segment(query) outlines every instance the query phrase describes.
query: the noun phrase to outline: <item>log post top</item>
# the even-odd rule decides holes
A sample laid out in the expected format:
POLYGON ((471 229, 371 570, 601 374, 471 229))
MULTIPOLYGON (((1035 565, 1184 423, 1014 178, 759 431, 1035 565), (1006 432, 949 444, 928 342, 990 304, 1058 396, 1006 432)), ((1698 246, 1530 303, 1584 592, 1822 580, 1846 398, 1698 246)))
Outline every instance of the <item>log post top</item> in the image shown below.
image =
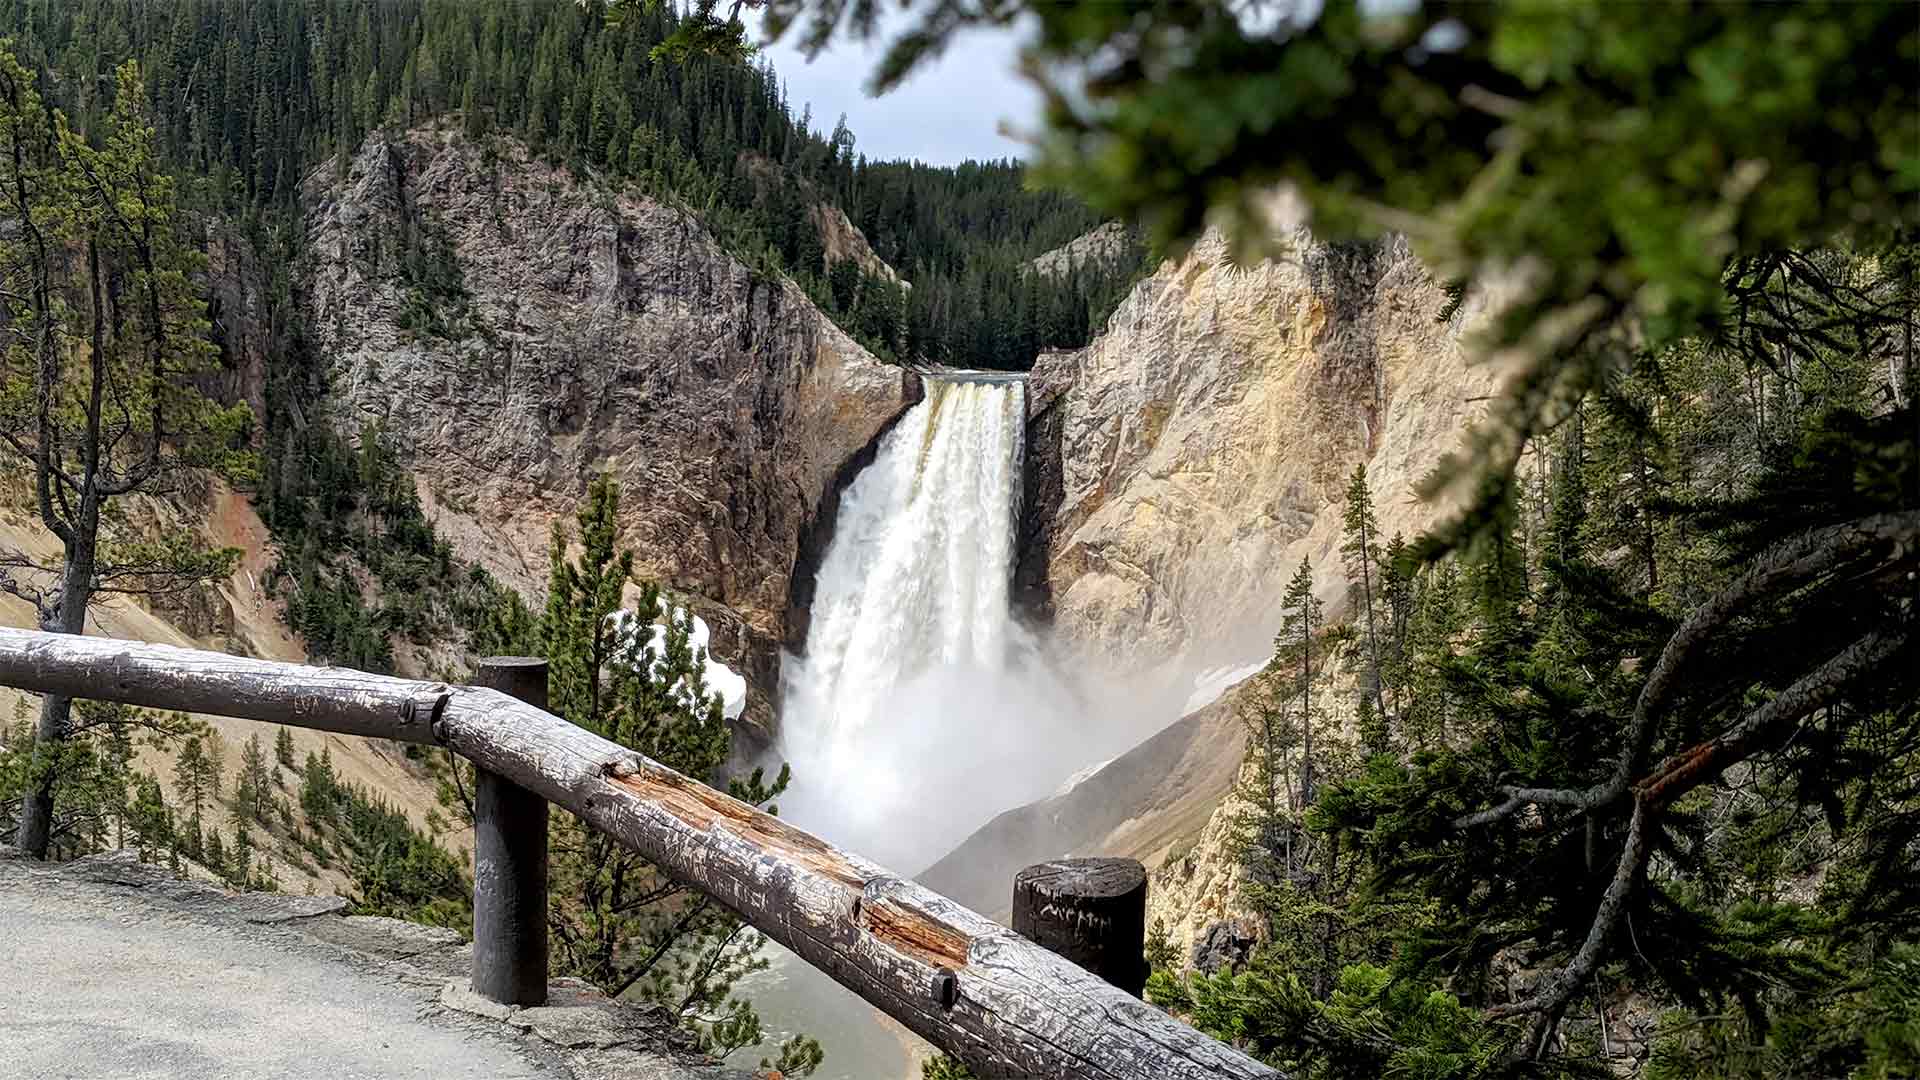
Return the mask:
POLYGON ((499 691, 543 710, 549 706, 548 662, 545 658, 521 656, 494 656, 477 660, 474 685, 499 691))
POLYGON ((1050 898, 1061 897, 1107 899, 1119 897, 1146 887, 1147 877, 1144 867, 1137 860, 1112 858, 1058 859, 1033 865, 1018 872, 1015 879, 1016 887, 1050 898))

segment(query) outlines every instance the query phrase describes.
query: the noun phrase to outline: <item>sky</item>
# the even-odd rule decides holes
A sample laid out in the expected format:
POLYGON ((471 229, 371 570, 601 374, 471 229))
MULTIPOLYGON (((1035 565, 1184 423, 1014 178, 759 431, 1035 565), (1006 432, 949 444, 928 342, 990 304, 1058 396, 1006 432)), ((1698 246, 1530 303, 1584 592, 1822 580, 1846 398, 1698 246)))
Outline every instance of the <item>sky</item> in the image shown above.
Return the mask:
MULTIPOLYGON (((799 34, 791 31, 783 42, 761 48, 787 86, 789 105, 797 113, 810 102, 814 128, 828 133, 843 111, 856 138, 856 150, 872 160, 916 159, 933 164, 952 164, 963 160, 1025 156, 1022 143, 998 133, 1003 119, 1017 128, 1033 128, 1039 119, 1040 97, 1016 72, 1018 41, 1013 32, 980 29, 961 34, 937 61, 926 64, 890 94, 875 98, 864 89, 885 50, 884 42, 839 41, 810 63, 792 42, 799 34)), ((758 23, 750 22, 750 33, 758 40, 758 23)))

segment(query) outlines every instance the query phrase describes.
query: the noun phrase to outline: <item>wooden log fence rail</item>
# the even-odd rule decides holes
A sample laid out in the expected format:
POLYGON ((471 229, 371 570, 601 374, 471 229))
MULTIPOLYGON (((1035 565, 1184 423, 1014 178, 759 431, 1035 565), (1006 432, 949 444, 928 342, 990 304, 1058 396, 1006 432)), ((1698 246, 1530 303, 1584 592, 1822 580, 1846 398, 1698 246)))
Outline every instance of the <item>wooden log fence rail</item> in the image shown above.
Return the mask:
MULTIPOLYGON (((510 690, 442 684, 111 639, 0 628, 0 684, 32 692, 242 718, 447 747, 478 767, 490 831, 477 824, 475 987, 497 1000, 536 1000, 545 983, 545 926, 528 927, 544 910, 544 805, 538 805, 539 843, 523 825, 537 809, 526 793, 566 809, 720 903, 910 1029, 986 1076, 1058 1080, 1239 1080, 1282 1075, 1193 1029, 1042 946, 920 885, 544 711, 544 666, 535 689, 529 661, 483 664, 481 681, 510 690)), ((1091 901, 1131 926, 1132 883, 1122 882, 1091 901)), ((1064 876, 1052 872, 1031 882, 1030 895, 1052 901, 1064 876)), ((1045 905, 1084 926, 1089 913, 1055 901, 1045 905)), ((1108 867, 1092 876, 1110 885, 1126 875, 1108 867)))

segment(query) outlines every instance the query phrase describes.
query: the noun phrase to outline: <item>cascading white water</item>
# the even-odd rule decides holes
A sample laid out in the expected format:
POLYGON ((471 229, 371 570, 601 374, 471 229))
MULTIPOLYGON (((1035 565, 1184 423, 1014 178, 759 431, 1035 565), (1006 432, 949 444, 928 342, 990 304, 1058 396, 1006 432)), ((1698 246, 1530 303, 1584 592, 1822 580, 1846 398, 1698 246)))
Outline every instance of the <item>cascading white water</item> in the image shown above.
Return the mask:
POLYGON ((788 661, 782 714, 783 748, 797 775, 786 813, 848 846, 910 871, 934 860, 995 812, 1047 793, 1079 764, 1071 737, 1077 708, 1010 610, 1025 414, 1025 385, 1019 378, 928 379, 926 396, 885 436, 873 461, 844 492, 833 541, 818 574, 805 657, 788 661))

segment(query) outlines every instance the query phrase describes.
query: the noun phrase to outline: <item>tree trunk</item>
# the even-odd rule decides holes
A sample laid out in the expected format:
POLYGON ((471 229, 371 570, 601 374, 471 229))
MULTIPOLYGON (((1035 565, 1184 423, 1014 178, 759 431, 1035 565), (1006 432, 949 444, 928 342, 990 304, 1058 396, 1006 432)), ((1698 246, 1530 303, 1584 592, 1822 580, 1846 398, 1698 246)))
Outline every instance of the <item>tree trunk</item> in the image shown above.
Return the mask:
POLYGON ((1389 716, 1384 698, 1384 679, 1378 633, 1376 627, 1374 592, 1371 580, 1372 560, 1372 541, 1364 527, 1360 530, 1361 548, 1359 560, 1361 566, 1363 599, 1365 605, 1371 668, 1372 687, 1381 724, 1387 724, 1389 716))
MULTIPOLYGON (((1312 786, 1313 772, 1313 731, 1312 690, 1313 672, 1311 664, 1311 644, 1313 632, 1313 624, 1307 616, 1308 608, 1303 605, 1303 622, 1304 628, 1302 636, 1303 656, 1303 702, 1302 733, 1303 755, 1300 784, 1302 808, 1311 806, 1313 802, 1312 786)), ((1304 603, 1311 604, 1311 597, 1304 603)))
MULTIPOLYGON (((50 847, 59 756, 68 732, 72 703, 70 696, 50 695, 44 697, 36 729, 30 775, 31 787, 24 798, 16 838, 17 847, 32 858, 47 859, 50 847)), ((74 634, 84 633, 85 617, 92 593, 97 527, 97 515, 89 515, 81 527, 88 529, 81 542, 68 546, 59 606, 50 619, 42 619, 42 628, 52 632, 74 634)))

